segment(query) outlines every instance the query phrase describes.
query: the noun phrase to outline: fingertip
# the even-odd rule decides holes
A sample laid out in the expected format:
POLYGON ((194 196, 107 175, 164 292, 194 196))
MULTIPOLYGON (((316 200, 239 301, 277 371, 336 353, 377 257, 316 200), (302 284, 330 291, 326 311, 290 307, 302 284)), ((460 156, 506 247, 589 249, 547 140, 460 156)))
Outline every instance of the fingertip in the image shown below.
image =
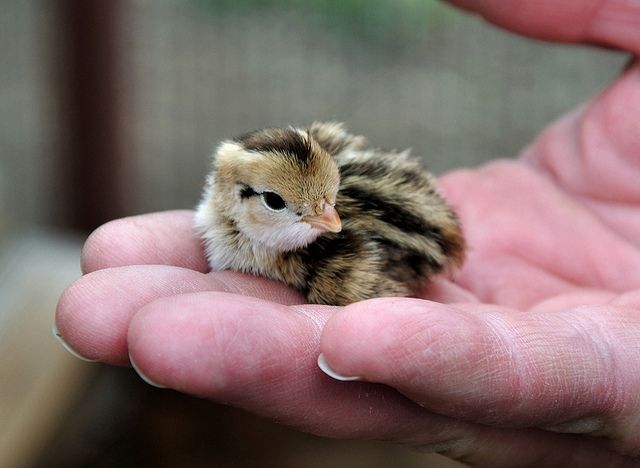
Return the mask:
MULTIPOLYGON (((82 274, 86 274, 102 268, 101 264, 103 259, 102 248, 105 242, 105 237, 108 238, 108 234, 114 221, 110 221, 93 230, 86 239, 81 251, 80 260, 80 265, 82 274)), ((118 251, 117 250, 113 253, 117 255, 118 251)))
MULTIPOLYGON (((132 366, 144 381, 154 386, 162 388, 171 388, 196 394, 203 385, 203 376, 217 374, 206 366, 207 360, 203 360, 203 353, 211 354, 217 352, 214 340, 215 332, 212 319, 204 320, 202 309, 197 302, 193 302, 192 293, 179 296, 160 298, 142 307, 131 319, 127 333, 128 354, 132 366)), ((217 307, 214 301, 209 308, 210 314, 215 314, 217 307)))
MULTIPOLYGON (((126 340, 122 333, 126 315, 125 305, 128 299, 124 291, 116 286, 111 288, 109 271, 105 270, 84 275, 67 287, 61 294, 56 307, 53 334, 71 354, 88 361, 98 361, 114 365, 128 365, 126 350, 126 340)), ((128 281, 132 288, 136 288, 136 282, 128 281)))
POLYGON ((130 354, 129 358, 131 366, 141 379, 146 383, 151 386, 162 389, 168 388, 167 387, 156 382, 149 377, 136 362, 134 358, 130 354))
MULTIPOLYGON (((147 305, 165 297, 184 295, 201 291, 223 291, 255 296, 285 303, 296 303, 299 299, 295 293, 284 286, 270 281, 236 273, 220 274, 205 274, 184 268, 160 265, 139 265, 108 268, 88 273, 77 280, 64 291, 59 301, 56 314, 58 326, 68 345, 84 357, 116 365, 129 365, 127 335, 131 319, 147 305)), ((265 306, 270 302, 262 301, 259 306, 257 302, 251 302, 256 309, 261 307, 265 316, 275 305, 265 306)), ((239 299, 235 302, 241 304, 259 299, 239 299)))
MULTIPOLYGON (((102 360, 101 350, 103 346, 111 347, 111 344, 105 345, 106 341, 109 341, 109 331, 107 326, 104 334, 95 333, 96 327, 91 323, 95 315, 82 313, 86 310, 86 305, 92 302, 83 289, 81 278, 63 291, 56 307, 55 318, 52 330, 54 336, 69 353, 83 360, 93 362, 102 360)), ((118 362, 110 362, 114 364, 123 364, 118 362)))
POLYGON ((200 241, 193 227, 193 212, 188 210, 178 210, 133 216, 110 221, 94 230, 87 239, 81 253, 81 267, 84 274, 106 268, 136 264, 162 264, 182 267, 206 273, 209 269, 200 241))
POLYGON ((96 362, 96 360, 88 358, 84 356, 74 349, 65 339, 63 335, 59 330, 55 321, 53 322, 52 329, 52 335, 67 352, 76 358, 83 361, 88 362, 96 362))
POLYGON ((457 315, 451 307, 431 301, 407 298, 379 298, 348 305, 330 317, 324 328, 321 338, 321 352, 335 374, 345 376, 361 376, 363 380, 377 381, 381 376, 393 373, 412 348, 419 347, 431 334, 427 329, 444 328, 454 326, 452 314, 457 315))
POLYGON ((122 266, 129 264, 142 263, 139 249, 148 249, 148 245, 136 245, 134 241, 139 238, 139 234, 132 227, 136 217, 128 217, 109 221, 94 229, 87 238, 81 251, 80 262, 82 274, 86 274, 111 267, 122 266))

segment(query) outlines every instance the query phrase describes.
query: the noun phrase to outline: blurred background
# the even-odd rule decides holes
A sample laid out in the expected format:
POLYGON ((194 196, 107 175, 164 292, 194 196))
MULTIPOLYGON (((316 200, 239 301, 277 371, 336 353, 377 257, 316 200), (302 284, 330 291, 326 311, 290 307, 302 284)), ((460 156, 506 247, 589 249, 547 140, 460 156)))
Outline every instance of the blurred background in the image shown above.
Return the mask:
POLYGON ((514 157, 547 123, 598 91, 624 66, 626 56, 613 51, 533 42, 493 28, 479 19, 434 0, 180 0, 3 0, 0 10, 0 467, 90 466, 210 466, 321 467, 460 466, 442 459, 375 442, 333 441, 300 434, 237 410, 145 386, 130 369, 112 369, 71 359, 49 334, 56 301, 63 288, 79 275, 78 258, 83 239, 92 229, 112 218, 155 210, 193 207, 198 199, 213 147, 221 139, 266 126, 304 124, 323 119, 344 121, 353 132, 367 135, 375 146, 400 149, 411 147, 437 175, 455 167, 480 164, 495 157, 514 157))

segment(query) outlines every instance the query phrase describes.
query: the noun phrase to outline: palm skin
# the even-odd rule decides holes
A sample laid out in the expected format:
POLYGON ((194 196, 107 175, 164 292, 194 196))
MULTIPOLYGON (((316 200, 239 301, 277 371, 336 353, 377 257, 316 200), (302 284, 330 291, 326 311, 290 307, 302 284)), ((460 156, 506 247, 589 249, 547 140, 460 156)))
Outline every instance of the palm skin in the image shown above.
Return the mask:
MULTIPOLYGON (((296 292, 267 280, 231 272, 208 274, 203 252, 192 232, 192 212, 169 212, 119 220, 103 226, 90 237, 83 252, 84 276, 63 293, 55 320, 64 339, 84 357, 122 366, 134 361, 139 372, 158 384, 241 407, 306 431, 334 437, 387 439, 486 466, 637 466, 640 445, 640 265, 640 65, 635 64, 595 100, 549 127, 516 161, 499 161, 480 168, 449 173, 440 184, 462 219, 470 249, 468 259, 454 283, 443 279, 424 288, 425 300, 400 298, 374 299, 342 308, 304 304, 296 292), (362 382, 336 382, 319 371, 315 360, 321 351, 337 373, 360 376, 362 382)), ((573 36, 565 30, 555 35, 539 17, 528 20, 498 12, 510 8, 495 1, 481 3, 485 17, 509 28, 545 38, 605 42, 640 52, 640 39, 622 28, 590 27, 601 36, 573 36)), ((581 19, 571 11, 572 25, 581 19)))

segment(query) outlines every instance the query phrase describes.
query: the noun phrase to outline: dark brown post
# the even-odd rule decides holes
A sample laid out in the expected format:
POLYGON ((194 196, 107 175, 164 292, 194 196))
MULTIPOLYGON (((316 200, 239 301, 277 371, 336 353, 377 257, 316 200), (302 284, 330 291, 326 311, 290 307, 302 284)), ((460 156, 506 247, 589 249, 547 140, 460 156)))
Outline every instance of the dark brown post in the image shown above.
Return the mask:
POLYGON ((55 69, 60 113, 57 173, 51 175, 58 178, 56 205, 62 207, 54 215, 55 224, 88 231, 109 220, 125 213, 123 198, 123 164, 125 156, 124 114, 123 45, 123 26, 124 0, 56 0, 58 11, 56 29, 57 44, 55 69))

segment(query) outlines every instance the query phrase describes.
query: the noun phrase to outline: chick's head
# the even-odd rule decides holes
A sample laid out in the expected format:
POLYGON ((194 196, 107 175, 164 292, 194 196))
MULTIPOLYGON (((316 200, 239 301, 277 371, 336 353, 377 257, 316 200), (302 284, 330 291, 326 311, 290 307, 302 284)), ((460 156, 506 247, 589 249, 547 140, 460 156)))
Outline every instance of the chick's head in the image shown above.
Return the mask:
POLYGON ((234 222, 239 230, 256 244, 281 251, 295 250, 312 242, 324 232, 340 232, 342 223, 334 206, 340 180, 338 168, 332 157, 304 130, 292 128, 260 130, 222 143, 216 152, 214 180, 218 205, 225 215, 234 222))

